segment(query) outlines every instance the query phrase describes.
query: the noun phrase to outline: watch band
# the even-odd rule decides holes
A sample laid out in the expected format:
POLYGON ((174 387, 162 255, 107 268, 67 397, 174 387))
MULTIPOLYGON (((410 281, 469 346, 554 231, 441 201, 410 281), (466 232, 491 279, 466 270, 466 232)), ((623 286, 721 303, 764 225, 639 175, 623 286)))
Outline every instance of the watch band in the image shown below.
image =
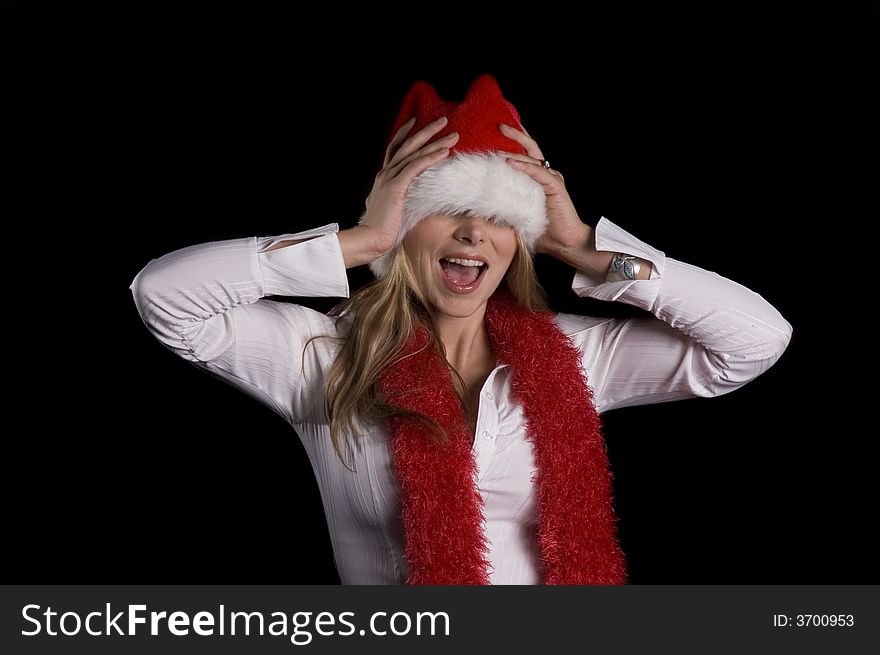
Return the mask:
POLYGON ((613 258, 606 278, 607 281, 624 281, 637 279, 638 274, 640 270, 642 260, 638 257, 621 253, 616 253, 613 258))

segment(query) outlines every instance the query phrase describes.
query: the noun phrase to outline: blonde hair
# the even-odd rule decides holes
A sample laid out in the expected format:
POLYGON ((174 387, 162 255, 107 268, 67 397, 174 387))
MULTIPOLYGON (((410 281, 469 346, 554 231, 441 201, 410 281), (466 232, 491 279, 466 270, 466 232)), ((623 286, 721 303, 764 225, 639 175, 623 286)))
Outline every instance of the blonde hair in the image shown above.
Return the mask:
MULTIPOLYGON (((356 423, 360 420, 373 424, 393 416, 409 416, 428 427, 436 443, 446 443, 449 436, 437 422, 420 412, 410 411, 385 402, 376 388, 379 375, 386 367, 402 358, 403 347, 420 324, 427 329, 428 341, 425 348, 438 348, 451 373, 455 389, 468 419, 472 419, 464 401, 466 386, 459 373, 449 364, 430 309, 418 287, 403 247, 397 247, 388 275, 372 281, 332 308, 327 315, 350 317, 350 328, 345 336, 320 335, 309 338, 304 347, 303 354, 313 339, 328 338, 341 340, 343 344, 330 368, 325 381, 326 412, 330 422, 331 441, 337 454, 345 465, 339 446, 341 434, 347 433, 357 436, 356 423)), ((506 284, 522 308, 534 311, 548 310, 547 296, 537 279, 532 257, 519 233, 513 259, 501 284, 506 284)))

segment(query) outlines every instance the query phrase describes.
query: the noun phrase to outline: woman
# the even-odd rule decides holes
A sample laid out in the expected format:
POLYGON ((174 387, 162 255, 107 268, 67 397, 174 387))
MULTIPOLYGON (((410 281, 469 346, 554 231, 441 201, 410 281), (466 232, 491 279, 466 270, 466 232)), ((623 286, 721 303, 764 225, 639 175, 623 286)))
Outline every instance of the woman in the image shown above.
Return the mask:
POLYGON ((429 85, 419 82, 408 92, 359 225, 340 231, 337 224, 274 237, 234 239, 189 247, 150 261, 131 286, 141 316, 153 335, 172 351, 263 402, 287 419, 301 438, 316 473, 342 584, 618 584, 626 581, 626 566, 617 541, 610 478, 598 414, 614 408, 728 393, 765 372, 788 346, 792 327, 759 295, 714 273, 673 260, 602 217, 594 231, 580 220, 559 173, 551 168, 492 77, 481 76, 461 104, 444 102, 429 85), (651 312, 648 318, 606 319, 549 312, 532 266, 532 252, 548 253, 576 268, 572 289, 581 296, 628 303, 651 312), (348 297, 327 316, 295 304, 268 301, 266 295, 348 297), (378 279, 350 296, 346 268, 369 264, 378 279))

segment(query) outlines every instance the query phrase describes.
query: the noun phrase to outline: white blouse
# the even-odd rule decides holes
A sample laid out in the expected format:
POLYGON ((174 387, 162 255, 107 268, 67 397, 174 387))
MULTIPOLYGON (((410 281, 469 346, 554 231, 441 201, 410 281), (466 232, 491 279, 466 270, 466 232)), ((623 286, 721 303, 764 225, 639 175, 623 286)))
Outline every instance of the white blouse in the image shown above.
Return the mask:
MULTIPOLYGON (((303 441, 319 487, 340 580, 344 584, 403 584, 407 576, 399 498, 387 432, 381 427, 366 430, 343 451, 353 471, 342 464, 332 446, 324 406, 323 379, 339 348, 338 341, 316 339, 302 357, 304 341, 320 333, 334 335, 347 317, 332 317, 299 305, 269 300, 265 296, 349 296, 349 284, 335 223, 298 233, 211 242, 180 249, 149 262, 130 285, 139 313, 150 332, 172 352, 259 400, 285 418, 303 441), (267 252, 263 251, 280 240, 305 239, 299 243, 267 252)), ((773 365, 788 345, 793 327, 763 297, 720 275, 667 257, 603 217, 596 226, 596 248, 640 256, 654 265, 650 280, 607 282, 576 270, 572 286, 576 295, 627 303, 649 311, 653 316, 619 319, 557 313, 557 323, 579 348, 599 413, 622 407, 725 394, 749 382, 773 365)), ((500 362, 486 380, 480 395, 474 452, 479 470, 478 485, 483 498, 493 584, 537 584, 536 507, 531 475, 535 468, 530 442, 525 437, 521 409, 511 397, 508 366, 500 362)))

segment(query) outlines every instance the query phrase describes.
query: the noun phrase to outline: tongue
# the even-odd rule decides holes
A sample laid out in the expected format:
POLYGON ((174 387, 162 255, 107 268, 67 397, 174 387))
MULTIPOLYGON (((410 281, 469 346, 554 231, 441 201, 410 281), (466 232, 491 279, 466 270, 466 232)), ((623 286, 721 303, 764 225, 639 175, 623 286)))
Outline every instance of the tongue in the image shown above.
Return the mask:
POLYGON ((441 265, 449 278, 458 284, 463 285, 468 285, 474 282, 480 273, 480 267, 472 266, 464 266, 445 260, 441 260, 441 265))

